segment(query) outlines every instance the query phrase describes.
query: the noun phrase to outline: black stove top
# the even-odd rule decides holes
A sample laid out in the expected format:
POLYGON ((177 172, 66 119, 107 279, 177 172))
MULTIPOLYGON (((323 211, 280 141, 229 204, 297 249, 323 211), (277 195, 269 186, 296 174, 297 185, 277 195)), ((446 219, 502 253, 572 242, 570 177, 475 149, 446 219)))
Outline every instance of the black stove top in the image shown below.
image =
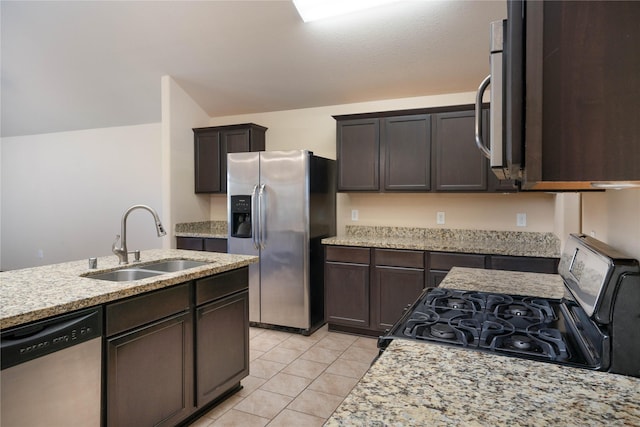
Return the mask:
POLYGON ((380 339, 379 346, 385 348, 389 340, 395 338, 414 339, 501 353, 509 355, 579 366, 597 367, 598 361, 585 354, 576 340, 572 331, 576 328, 574 318, 567 307, 568 301, 492 293, 474 292, 442 288, 431 288, 426 290, 395 326, 391 332, 380 339))

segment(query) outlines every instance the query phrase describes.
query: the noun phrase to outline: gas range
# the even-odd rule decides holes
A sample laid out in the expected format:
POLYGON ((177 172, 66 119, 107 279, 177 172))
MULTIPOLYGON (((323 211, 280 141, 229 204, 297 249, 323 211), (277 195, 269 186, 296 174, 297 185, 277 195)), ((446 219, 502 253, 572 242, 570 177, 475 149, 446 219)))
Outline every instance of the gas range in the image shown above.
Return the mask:
POLYGON ((561 259, 559 269, 568 292, 566 298, 554 299, 486 292, 467 291, 443 288, 427 288, 387 334, 379 339, 378 345, 382 352, 394 338, 408 339, 447 345, 578 367, 619 373, 640 377, 640 329, 637 320, 640 316, 640 269, 638 261, 625 257, 597 240, 581 235, 571 235, 561 259))

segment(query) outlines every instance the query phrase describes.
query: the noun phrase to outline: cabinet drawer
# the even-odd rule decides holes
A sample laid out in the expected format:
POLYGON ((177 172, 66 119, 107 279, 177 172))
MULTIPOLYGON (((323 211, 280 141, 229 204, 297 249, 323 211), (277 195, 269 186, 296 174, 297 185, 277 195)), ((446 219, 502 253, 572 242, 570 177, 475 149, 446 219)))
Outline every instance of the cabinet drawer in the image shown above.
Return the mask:
POLYGON ((189 284, 183 284, 128 299, 124 301, 114 303, 106 306, 106 335, 110 336, 163 318, 179 312, 188 310, 190 306, 189 299, 189 284))
POLYGON ((192 250, 203 251, 203 238, 193 237, 176 237, 176 245, 177 249, 192 250))
POLYGON ((430 254, 430 269, 439 270, 449 270, 453 267, 485 268, 485 255, 465 254, 434 252, 430 254))
POLYGON ((370 248, 326 246, 326 260, 329 261, 343 262, 363 264, 370 264, 370 248))
POLYGON ((205 238, 204 241, 204 251, 212 252, 227 253, 227 239, 217 238, 205 238))
POLYGON ((210 301, 215 300, 242 290, 248 289, 248 267, 244 267, 239 269, 230 271, 196 281, 195 290, 196 305, 200 305, 210 301))
POLYGON ((402 267, 424 269, 424 252, 420 251, 400 250, 374 249, 374 261, 376 266, 387 266, 402 267))

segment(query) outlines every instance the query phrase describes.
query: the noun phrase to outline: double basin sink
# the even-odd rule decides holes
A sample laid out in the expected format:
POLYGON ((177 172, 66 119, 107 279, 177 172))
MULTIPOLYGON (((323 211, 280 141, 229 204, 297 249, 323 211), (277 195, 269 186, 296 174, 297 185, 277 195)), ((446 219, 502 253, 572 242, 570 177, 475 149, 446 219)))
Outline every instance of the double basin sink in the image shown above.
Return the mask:
POLYGON ((177 259, 172 259, 134 267, 128 266, 120 269, 107 272, 90 274, 83 276, 89 278, 102 280, 119 282, 124 281, 132 281, 144 279, 168 273, 176 272, 211 264, 211 262, 177 259))

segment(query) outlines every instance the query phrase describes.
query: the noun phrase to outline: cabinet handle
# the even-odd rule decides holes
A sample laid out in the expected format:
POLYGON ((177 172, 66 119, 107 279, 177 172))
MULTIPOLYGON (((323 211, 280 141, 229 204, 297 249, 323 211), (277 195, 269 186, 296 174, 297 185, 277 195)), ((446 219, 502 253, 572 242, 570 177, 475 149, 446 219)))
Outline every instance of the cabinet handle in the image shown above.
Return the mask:
POLYGON ((486 145, 482 140, 482 100, 484 93, 486 89, 490 83, 491 79, 491 74, 482 81, 478 89, 476 98, 475 113, 475 139, 478 149, 482 152, 485 157, 490 158, 491 156, 491 152, 486 145))

